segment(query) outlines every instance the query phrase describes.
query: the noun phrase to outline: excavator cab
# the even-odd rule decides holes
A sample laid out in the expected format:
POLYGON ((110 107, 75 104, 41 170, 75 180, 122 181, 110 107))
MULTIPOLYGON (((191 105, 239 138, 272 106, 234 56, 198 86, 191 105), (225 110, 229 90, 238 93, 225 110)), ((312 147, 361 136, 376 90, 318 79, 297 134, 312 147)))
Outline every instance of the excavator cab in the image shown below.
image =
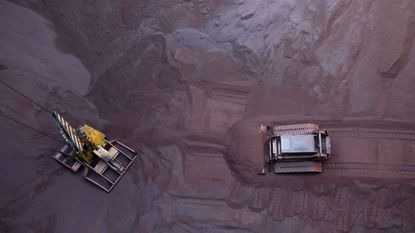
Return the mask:
POLYGON ((73 128, 59 113, 53 111, 52 116, 62 136, 67 144, 58 151, 53 157, 57 161, 74 172, 76 172, 82 167, 84 167, 83 175, 85 179, 108 192, 110 192, 132 164, 136 158, 136 152, 129 147, 115 140, 107 140, 105 134, 88 125, 84 124, 77 129, 73 128))

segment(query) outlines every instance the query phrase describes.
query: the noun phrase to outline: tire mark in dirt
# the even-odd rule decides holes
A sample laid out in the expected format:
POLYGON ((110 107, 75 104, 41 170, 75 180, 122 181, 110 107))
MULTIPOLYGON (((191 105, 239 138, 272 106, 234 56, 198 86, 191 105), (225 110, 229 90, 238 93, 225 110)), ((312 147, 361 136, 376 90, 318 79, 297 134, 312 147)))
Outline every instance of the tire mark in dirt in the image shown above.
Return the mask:
POLYGON ((381 164, 369 163, 347 162, 328 162, 330 161, 324 163, 324 169, 331 169, 335 170, 342 169, 365 170, 387 170, 396 171, 411 172, 415 172, 415 165, 390 164, 381 164))
POLYGON ((330 134, 330 135, 346 137, 356 137, 375 138, 396 139, 411 140, 415 140, 415 131, 409 130, 386 129, 366 128, 325 128, 330 134))

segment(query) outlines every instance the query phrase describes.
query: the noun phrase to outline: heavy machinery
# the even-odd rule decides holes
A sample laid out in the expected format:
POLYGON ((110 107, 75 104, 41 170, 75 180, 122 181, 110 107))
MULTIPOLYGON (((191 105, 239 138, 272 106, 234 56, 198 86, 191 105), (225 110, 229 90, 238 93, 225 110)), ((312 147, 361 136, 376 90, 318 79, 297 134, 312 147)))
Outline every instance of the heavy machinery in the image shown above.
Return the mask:
POLYGON ((73 128, 59 113, 53 111, 52 116, 62 136, 67 144, 56 153, 53 157, 57 161, 74 172, 77 172, 81 167, 85 167, 83 174, 84 178, 108 192, 110 192, 131 165, 136 158, 136 152, 127 146, 115 140, 108 140, 104 134, 88 125, 84 124, 77 129, 73 128))
POLYGON ((273 170, 274 173, 322 173, 322 162, 328 160, 331 153, 331 147, 330 138, 326 130, 321 130, 318 124, 296 124, 294 125, 285 125, 270 127, 265 125, 261 125, 261 130, 265 135, 264 152, 264 167, 260 174, 266 174, 267 171, 273 170))

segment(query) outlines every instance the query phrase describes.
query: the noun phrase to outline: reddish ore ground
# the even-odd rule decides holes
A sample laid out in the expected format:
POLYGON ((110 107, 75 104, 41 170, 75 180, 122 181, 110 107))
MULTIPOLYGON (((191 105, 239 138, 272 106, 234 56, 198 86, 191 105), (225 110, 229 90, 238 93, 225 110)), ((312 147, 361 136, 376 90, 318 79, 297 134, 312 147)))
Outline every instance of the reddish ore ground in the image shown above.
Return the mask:
MULTIPOLYGON (((206 0, 100 1, 72 0, 24 0, 0 1, 0 80, 11 85, 49 109, 59 110, 74 126, 87 122, 138 151, 138 159, 111 193, 105 193, 52 160, 51 156, 62 144, 28 130, 4 118, 0 118, 0 232, 158 232, 162 233, 197 232, 231 233, 266 232, 415 232, 415 16, 415 2, 411 0, 313 0, 254 0, 210 1, 206 0), (257 175, 263 164, 262 137, 258 128, 261 123, 272 125, 313 122, 328 130, 332 138, 333 154, 320 175, 257 175)), ((0 112, 60 139, 48 113, 0 85, 0 112)))

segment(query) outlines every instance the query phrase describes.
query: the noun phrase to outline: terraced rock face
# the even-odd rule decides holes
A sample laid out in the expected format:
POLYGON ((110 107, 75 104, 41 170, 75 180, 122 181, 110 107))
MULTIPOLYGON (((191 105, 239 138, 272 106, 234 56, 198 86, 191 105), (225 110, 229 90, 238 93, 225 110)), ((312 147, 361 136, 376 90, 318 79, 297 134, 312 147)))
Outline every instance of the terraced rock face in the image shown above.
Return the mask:
MULTIPOLYGON (((66 57, 73 73, 56 58, 50 61, 23 46, 16 52, 5 47, 20 39, 0 40, 2 49, 11 53, 16 60, 10 61, 1 55, 0 74, 29 94, 39 93, 10 76, 10 72, 19 73, 25 67, 25 72, 32 75, 40 71, 54 77, 37 81, 49 87, 56 81, 77 94, 63 103, 72 107, 65 109, 75 121, 103 122, 101 117, 109 122, 106 133, 139 151, 138 159, 115 189, 108 195, 83 182, 81 178, 63 170, 48 157, 57 145, 25 139, 32 136, 23 129, 16 129, 13 141, 23 141, 40 156, 34 158, 31 150, 14 146, 4 151, 9 159, 4 167, 18 166, 20 182, 1 183, 0 208, 0 232, 207 232, 291 232, 415 232, 415 107, 415 49, 413 45, 415 33, 415 2, 411 0, 390 1, 386 0, 317 0, 211 1, 197 0, 171 1, 166 0, 144 1, 35 1, 17 0, 12 3, 0 2, 26 12, 14 15, 40 17, 25 7, 31 8, 47 18, 46 22, 54 25, 44 32, 56 31, 57 37, 47 47, 56 55, 60 49, 77 56, 80 60, 66 57), (333 156, 325 165, 322 175, 257 175, 263 164, 262 139, 258 129, 258 124, 282 124, 315 122, 328 129, 332 138, 333 156), (25 66, 28 56, 31 65, 38 57, 43 66, 25 66), (14 161, 16 153, 22 155, 14 161)), ((3 14, 15 26, 8 28, 19 32, 26 27, 9 15, 3 14)), ((49 106, 54 92, 45 91, 38 97, 49 106)), ((46 128, 46 118, 38 114, 30 120, 46 128)), ((64 102, 65 92, 57 91, 56 102, 64 102)), ((34 42, 43 38, 33 37, 34 42)))

